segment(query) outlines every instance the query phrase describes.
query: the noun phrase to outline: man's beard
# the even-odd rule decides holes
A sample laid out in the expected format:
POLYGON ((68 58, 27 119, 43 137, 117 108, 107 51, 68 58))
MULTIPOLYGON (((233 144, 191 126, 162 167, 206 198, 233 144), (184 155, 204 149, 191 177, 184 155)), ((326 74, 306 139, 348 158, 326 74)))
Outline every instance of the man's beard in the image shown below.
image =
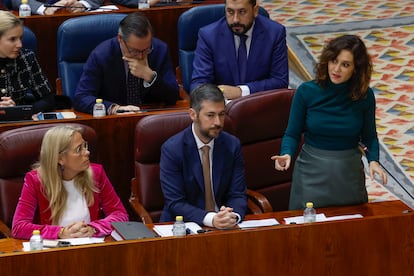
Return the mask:
POLYGON ((232 32, 236 35, 240 35, 244 34, 252 27, 253 23, 252 21, 252 23, 246 26, 246 25, 238 23, 230 24, 228 24, 228 26, 232 32), (237 31, 233 29, 236 28, 242 28, 242 31, 237 31))

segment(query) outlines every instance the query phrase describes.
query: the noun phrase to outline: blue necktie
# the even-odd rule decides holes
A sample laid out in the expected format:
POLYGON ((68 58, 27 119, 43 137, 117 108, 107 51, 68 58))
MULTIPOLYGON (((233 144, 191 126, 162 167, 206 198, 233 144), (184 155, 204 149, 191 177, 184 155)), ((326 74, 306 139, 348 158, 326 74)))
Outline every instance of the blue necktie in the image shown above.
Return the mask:
POLYGON ((139 79, 131 74, 129 70, 128 69, 127 86, 127 104, 129 105, 133 105, 137 106, 141 104, 140 90, 139 79))
POLYGON ((238 50, 238 56, 237 56, 239 71, 239 79, 241 84, 245 82, 247 67, 247 56, 246 43, 247 35, 243 34, 238 36, 240 37, 240 44, 238 50))

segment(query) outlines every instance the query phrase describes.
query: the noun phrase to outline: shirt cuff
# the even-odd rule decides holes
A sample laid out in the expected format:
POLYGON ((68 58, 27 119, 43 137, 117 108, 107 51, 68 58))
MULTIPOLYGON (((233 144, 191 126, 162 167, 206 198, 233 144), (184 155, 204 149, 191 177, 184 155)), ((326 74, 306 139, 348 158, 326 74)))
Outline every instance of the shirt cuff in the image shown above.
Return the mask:
POLYGON ((91 9, 91 5, 86 1, 80 0, 82 1, 77 1, 80 3, 84 6, 86 10, 90 10, 91 9))
POLYGON ((237 213, 233 212, 233 213, 237 218, 236 224, 239 224, 241 221, 241 216, 237 213))
POLYGON ((36 14, 43 15, 44 15, 44 12, 46 8, 44 5, 42 5, 36 10, 36 14))
POLYGON ((151 81, 152 82, 146 82, 144 79, 143 84, 144 88, 147 88, 153 85, 154 81, 155 82, 157 78, 157 73, 158 72, 154 71, 153 78, 151 81))
POLYGON ((208 212, 204 218, 203 220, 203 224, 206 226, 210 227, 214 227, 213 224, 213 219, 216 214, 215 212, 208 212))
POLYGON ((246 85, 242 85, 238 87, 240 88, 242 92, 241 96, 245 96, 250 95, 250 90, 248 86, 246 85))

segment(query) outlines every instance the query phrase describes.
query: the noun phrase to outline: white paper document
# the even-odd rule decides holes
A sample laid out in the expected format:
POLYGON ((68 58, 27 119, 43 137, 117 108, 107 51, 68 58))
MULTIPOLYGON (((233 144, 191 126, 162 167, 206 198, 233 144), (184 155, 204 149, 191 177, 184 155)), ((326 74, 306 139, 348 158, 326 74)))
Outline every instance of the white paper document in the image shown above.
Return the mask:
POLYGON ((276 219, 272 218, 270 219, 251 220, 246 220, 238 224, 239 227, 243 229, 246 228, 251 228, 267 226, 271 226, 280 224, 276 219))
POLYGON ((107 6, 102 6, 97 9, 93 10, 88 11, 90 12, 103 12, 107 11, 118 10, 119 8, 117 6, 113 5, 105 5, 107 6))
MULTIPOLYGON (((286 224, 303 224, 304 222, 304 217, 302 216, 295 216, 297 217, 292 217, 284 218, 286 224)), ((318 222, 325 221, 326 219, 325 215, 322 213, 316 215, 316 222, 318 222)))
MULTIPOLYGON (((342 220, 349 219, 360 218, 364 217, 360 214, 346 215, 337 216, 327 217, 326 218, 325 214, 321 213, 316 215, 316 222, 332 221, 337 220, 342 220)), ((286 224, 302 224, 304 223, 304 219, 303 216, 295 216, 297 217, 292 217, 284 218, 286 224)))
MULTIPOLYGON (((59 239, 56 241, 66 241, 70 242, 71 246, 80 245, 92 244, 97 243, 103 243, 105 237, 93 237, 91 238, 81 238, 63 239, 59 239)), ((23 242, 23 251, 30 251, 30 242, 23 242)), ((47 249, 45 246, 44 249, 47 249)))
MULTIPOLYGON (((170 224, 166 225, 154 225, 153 229, 156 233, 162 237, 166 237, 173 236, 172 230, 173 226, 173 224, 170 224)), ((202 229, 197 223, 193 222, 186 222, 185 224, 187 229, 189 229, 191 235, 192 234, 197 234, 197 231, 202 229)))
POLYGON ((344 215, 338 216, 326 217, 326 220, 325 221, 343 220, 350 219, 358 218, 362 218, 364 217, 360 214, 355 214, 351 215, 344 215))

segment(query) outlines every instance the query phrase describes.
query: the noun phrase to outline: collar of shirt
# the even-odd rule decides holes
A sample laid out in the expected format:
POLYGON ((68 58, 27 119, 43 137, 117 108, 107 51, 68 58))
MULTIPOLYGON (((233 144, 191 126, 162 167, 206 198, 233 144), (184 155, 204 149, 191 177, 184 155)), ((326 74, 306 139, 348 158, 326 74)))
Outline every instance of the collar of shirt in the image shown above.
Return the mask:
MULTIPOLYGON (((252 35, 255 23, 255 21, 253 21, 253 25, 252 26, 245 34, 247 37, 246 42, 246 46, 247 56, 249 55, 250 45, 251 45, 252 35)), ((238 49, 240 44, 240 38, 239 36, 234 34, 233 37, 234 35, 235 51, 236 49, 236 53, 238 49)))
MULTIPOLYGON (((197 146, 197 147, 199 150, 200 156, 201 154, 201 148, 206 145, 208 145, 210 148, 210 158, 213 151, 214 145, 214 140, 216 139, 212 139, 208 144, 203 143, 196 134, 194 128, 195 126, 193 122, 192 124, 192 132, 196 142, 197 146)), ((211 158, 210 159, 211 161, 211 158)))

